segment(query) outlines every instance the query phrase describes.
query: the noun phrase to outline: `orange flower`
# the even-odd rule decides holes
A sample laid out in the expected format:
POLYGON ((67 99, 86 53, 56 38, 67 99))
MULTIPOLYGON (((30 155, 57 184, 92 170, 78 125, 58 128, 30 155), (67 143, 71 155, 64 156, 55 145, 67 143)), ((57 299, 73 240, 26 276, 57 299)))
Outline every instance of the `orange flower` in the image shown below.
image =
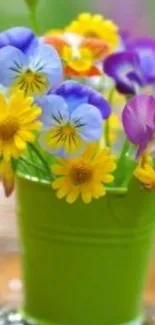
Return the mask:
POLYGON ((56 33, 51 34, 44 36, 44 42, 51 45, 55 47, 59 53, 64 64, 64 72, 66 76, 77 77, 95 76, 103 74, 98 65, 98 63, 106 57, 109 53, 109 49, 107 45, 101 40, 92 38, 86 38, 82 37, 77 34, 69 33, 60 34, 56 33))

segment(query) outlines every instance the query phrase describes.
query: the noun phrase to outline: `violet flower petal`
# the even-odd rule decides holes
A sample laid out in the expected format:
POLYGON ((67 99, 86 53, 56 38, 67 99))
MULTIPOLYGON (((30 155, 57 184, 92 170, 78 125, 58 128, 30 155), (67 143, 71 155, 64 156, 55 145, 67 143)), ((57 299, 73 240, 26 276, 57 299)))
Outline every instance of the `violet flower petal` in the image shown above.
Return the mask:
POLYGON ((131 142, 132 143, 138 146, 138 150, 137 154, 138 156, 145 150, 153 135, 155 131, 155 98, 152 96, 143 95, 140 95, 133 97, 127 104, 124 109, 122 115, 122 119, 125 132, 128 138, 131 142))
POLYGON ((117 89, 122 93, 127 94, 135 94, 136 92, 137 87, 142 85, 143 84, 143 80, 141 74, 139 63, 139 60, 137 54, 130 52, 125 51, 123 52, 113 54, 106 59, 103 64, 103 67, 106 74, 114 79, 115 80, 117 89))
POLYGON ((137 53, 138 57, 139 57, 140 65, 143 74, 143 78, 149 83, 151 83, 155 82, 155 40, 151 38, 140 38, 128 44, 128 50, 137 53))
POLYGON ((53 92, 58 95, 63 97, 67 102, 69 107, 70 112, 74 111, 78 105, 82 104, 89 104, 94 106, 99 109, 103 119, 107 119, 111 113, 111 109, 110 106, 105 98, 99 93, 92 88, 85 85, 83 85, 75 81, 65 81, 65 82, 61 84, 62 85, 53 92))
POLYGON ((14 27, 0 33, 0 48, 2 48, 9 45, 13 46, 19 49, 23 52, 25 52, 31 47, 36 46, 37 42, 37 38, 31 29, 24 27, 14 27))

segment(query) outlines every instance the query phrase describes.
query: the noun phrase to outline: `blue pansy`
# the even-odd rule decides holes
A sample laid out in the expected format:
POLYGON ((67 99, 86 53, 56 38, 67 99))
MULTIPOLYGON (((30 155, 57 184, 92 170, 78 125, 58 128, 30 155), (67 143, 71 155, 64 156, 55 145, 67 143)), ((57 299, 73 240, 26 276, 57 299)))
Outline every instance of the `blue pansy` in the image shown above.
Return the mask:
POLYGON ((57 87, 62 80, 62 64, 58 54, 55 49, 48 45, 42 43, 38 43, 35 47, 31 48, 25 53, 18 49, 12 46, 7 46, 0 50, 0 83, 6 87, 12 88, 14 90, 19 89, 24 91, 26 95, 41 95, 47 92, 49 89, 57 87))
POLYGON ((25 52, 31 48, 37 45, 38 40, 33 31, 30 29, 26 27, 14 27, 0 33, 0 49, 6 46, 10 45, 15 47, 19 49, 23 52, 25 52))
POLYGON ((103 128, 103 116, 109 116, 110 112, 110 107, 104 98, 91 88, 72 81, 66 81, 55 91, 39 99, 38 102, 43 110, 42 118, 43 124, 43 130, 41 138, 41 144, 50 152, 56 152, 54 153, 63 155, 74 154, 83 149, 89 143, 98 141, 101 139, 103 128))
POLYGON ((60 85, 60 87, 55 90, 54 93, 63 97, 70 105, 70 110, 72 110, 78 105, 81 103, 86 103, 94 106, 98 108, 103 118, 103 119, 107 119, 110 115, 111 113, 111 109, 108 103, 101 94, 94 90, 90 87, 85 85, 79 84, 78 82, 74 81, 66 81, 60 85))

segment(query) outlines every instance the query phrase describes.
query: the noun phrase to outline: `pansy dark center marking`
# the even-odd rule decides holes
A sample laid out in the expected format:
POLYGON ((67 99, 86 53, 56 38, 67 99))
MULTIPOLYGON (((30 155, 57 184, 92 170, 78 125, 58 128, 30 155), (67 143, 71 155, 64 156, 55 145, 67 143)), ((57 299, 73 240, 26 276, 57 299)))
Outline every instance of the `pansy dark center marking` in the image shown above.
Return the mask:
POLYGON ((71 172, 70 170, 70 175, 72 182, 76 185, 80 185, 88 183, 92 180, 92 171, 87 165, 86 167, 84 163, 79 163, 81 164, 78 164, 72 167, 71 172))
POLYGON ((31 83, 35 81, 36 73, 35 73, 29 69, 27 69, 27 71, 25 73, 25 80, 27 83, 31 83))
POLYGON ((69 123, 64 124, 66 125, 58 126, 55 131, 52 135, 53 140, 55 137, 55 141, 58 143, 59 142, 66 141, 68 138, 68 141, 71 145, 71 142, 76 142, 76 130, 74 126, 75 125, 73 125, 69 123))
POLYGON ((25 70, 27 71, 22 71, 19 73, 18 71, 18 74, 14 84, 13 87, 14 89, 14 87, 24 91, 26 95, 38 94, 39 95, 43 93, 47 90, 48 86, 48 82, 47 78, 42 72, 36 71, 29 69, 25 70))
POLYGON ((12 139, 17 132, 19 128, 19 125, 18 120, 9 116, 4 120, 4 121, 0 123, 0 139, 4 141, 8 141, 12 139))

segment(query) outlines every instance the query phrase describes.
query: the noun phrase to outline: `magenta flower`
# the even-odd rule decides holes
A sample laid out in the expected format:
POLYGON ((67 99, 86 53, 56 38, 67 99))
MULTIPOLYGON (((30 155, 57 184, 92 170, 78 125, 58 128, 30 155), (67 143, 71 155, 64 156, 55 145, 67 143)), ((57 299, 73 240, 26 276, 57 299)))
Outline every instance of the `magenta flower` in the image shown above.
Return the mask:
POLYGON ((152 96, 143 95, 139 95, 134 97, 128 102, 123 111, 122 118, 124 129, 127 136, 131 143, 137 146, 138 148, 137 155, 135 156, 140 156, 147 147, 150 142, 152 139, 155 133, 155 98, 152 96))

